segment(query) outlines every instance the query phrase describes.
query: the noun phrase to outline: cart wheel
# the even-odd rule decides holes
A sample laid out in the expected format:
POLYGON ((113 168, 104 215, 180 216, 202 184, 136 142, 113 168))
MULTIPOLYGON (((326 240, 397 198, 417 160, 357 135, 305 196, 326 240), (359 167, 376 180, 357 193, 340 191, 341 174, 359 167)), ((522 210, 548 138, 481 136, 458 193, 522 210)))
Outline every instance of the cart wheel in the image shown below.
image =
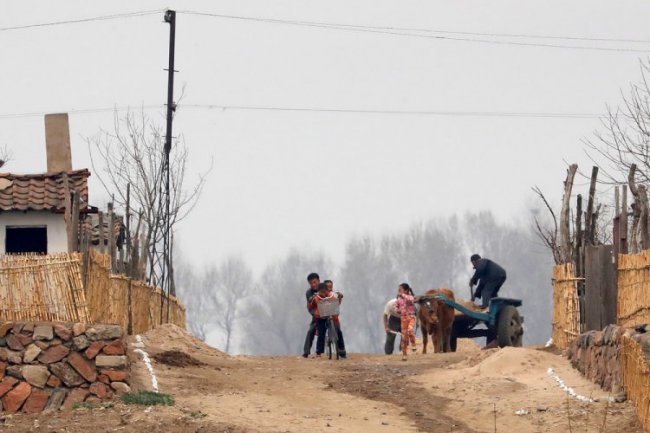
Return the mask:
POLYGON ((521 318, 516 308, 511 305, 506 305, 501 310, 499 314, 497 328, 497 338, 499 346, 502 347, 508 346, 521 347, 522 345, 523 328, 521 322, 521 318))

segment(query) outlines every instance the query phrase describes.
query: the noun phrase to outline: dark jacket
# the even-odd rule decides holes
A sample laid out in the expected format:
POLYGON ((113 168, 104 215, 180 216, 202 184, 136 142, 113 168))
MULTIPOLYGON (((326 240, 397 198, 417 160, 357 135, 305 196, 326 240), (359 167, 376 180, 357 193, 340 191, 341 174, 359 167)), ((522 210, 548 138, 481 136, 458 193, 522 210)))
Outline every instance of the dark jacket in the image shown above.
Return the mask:
POLYGON ((305 295, 306 297, 306 302, 308 311, 312 316, 314 315, 314 311, 312 309, 311 310, 309 305, 312 297, 313 296, 317 293, 318 293, 318 290, 312 290, 311 287, 306 291, 305 295))
POLYGON ((480 258, 475 268, 475 272, 471 279, 472 285, 476 284, 480 279, 481 283, 480 286, 484 286, 484 284, 489 282, 507 278, 505 269, 496 263, 488 259, 480 258))

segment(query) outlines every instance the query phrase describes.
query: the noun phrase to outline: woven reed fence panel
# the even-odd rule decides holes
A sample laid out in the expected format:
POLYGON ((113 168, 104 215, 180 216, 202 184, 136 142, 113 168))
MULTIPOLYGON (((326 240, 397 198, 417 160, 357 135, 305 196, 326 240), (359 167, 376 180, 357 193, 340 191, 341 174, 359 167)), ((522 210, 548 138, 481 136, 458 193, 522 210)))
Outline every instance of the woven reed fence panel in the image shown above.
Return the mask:
POLYGON ((81 277, 81 255, 77 253, 71 254, 41 255, 0 255, 0 318, 7 320, 32 320, 88 322, 89 318, 87 305, 81 277))
POLYGON ((628 399, 635 402, 637 415, 643 428, 650 432, 650 360, 646 358, 643 350, 641 344, 628 337, 622 337, 622 361, 624 386, 628 399))
POLYGON ((648 323, 650 323, 650 250, 646 250, 641 253, 632 255, 619 255, 618 276, 617 315, 617 323, 622 326, 629 327, 633 327, 648 323))
POLYGON ((91 250, 86 258, 87 264, 86 296, 88 300, 90 314, 92 323, 108 323, 124 325, 124 323, 114 320, 110 314, 110 306, 113 296, 111 296, 110 269, 110 258, 91 250))
POLYGON ((577 291, 577 280, 575 276, 575 269, 572 263, 565 264, 554 266, 553 271, 553 312, 552 335, 554 345, 563 350, 569 347, 571 343, 580 333, 580 315, 577 291))
POLYGON ((118 324, 134 333, 145 332, 163 323, 172 323, 185 329, 185 308, 173 295, 167 307, 167 296, 161 293, 160 289, 149 286, 143 282, 131 280, 121 275, 112 275, 110 269, 110 257, 91 250, 85 256, 79 253, 48 255, 14 255, 0 256, 0 320, 56 321, 118 324), (82 276, 83 260, 88 274, 82 276), (161 320, 161 302, 163 307, 161 320))
POLYGON ((161 290, 148 285, 141 281, 131 280, 121 275, 112 275, 110 271, 110 257, 91 250, 89 254, 88 279, 87 294, 89 301, 92 319, 97 322, 118 324, 135 334, 145 332, 158 326, 162 323, 172 323, 185 329, 185 309, 178 299, 170 295, 169 312, 167 306, 167 296, 161 294, 161 290), (163 305, 161 322, 161 301, 163 305))

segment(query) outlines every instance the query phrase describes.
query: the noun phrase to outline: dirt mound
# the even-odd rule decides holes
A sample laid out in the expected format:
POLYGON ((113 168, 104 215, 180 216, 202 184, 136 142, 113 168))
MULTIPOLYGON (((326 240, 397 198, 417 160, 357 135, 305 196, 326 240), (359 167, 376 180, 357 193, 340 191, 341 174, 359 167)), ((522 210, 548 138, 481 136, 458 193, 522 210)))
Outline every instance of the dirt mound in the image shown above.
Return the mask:
POLYGON ((456 351, 464 353, 471 352, 477 352, 481 349, 480 345, 473 340, 469 339, 462 338, 457 340, 457 347, 456 351))
POLYGON ((198 366, 202 366, 207 365, 202 362, 183 352, 172 350, 163 352, 154 356, 154 360, 160 363, 176 367, 198 366))
POLYGON ((173 324, 164 324, 154 329, 149 331, 142 335, 144 341, 146 346, 160 352, 171 351, 176 351, 196 355, 203 355, 224 357, 228 355, 212 347, 195 337, 185 330, 173 324))

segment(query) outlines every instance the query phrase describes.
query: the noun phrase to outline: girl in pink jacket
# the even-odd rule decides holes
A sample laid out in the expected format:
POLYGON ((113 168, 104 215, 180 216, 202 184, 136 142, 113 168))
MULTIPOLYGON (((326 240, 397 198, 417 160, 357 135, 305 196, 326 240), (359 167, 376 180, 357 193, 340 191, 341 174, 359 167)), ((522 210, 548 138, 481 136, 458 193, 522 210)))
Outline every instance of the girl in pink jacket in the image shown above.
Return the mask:
POLYGON ((407 352, 409 341, 412 345, 412 351, 416 353, 415 324, 416 326, 415 298, 414 294, 410 286, 406 283, 401 283, 398 288, 398 294, 396 304, 396 308, 401 317, 401 328, 402 336, 401 340, 402 346, 402 360, 407 361, 407 352))

